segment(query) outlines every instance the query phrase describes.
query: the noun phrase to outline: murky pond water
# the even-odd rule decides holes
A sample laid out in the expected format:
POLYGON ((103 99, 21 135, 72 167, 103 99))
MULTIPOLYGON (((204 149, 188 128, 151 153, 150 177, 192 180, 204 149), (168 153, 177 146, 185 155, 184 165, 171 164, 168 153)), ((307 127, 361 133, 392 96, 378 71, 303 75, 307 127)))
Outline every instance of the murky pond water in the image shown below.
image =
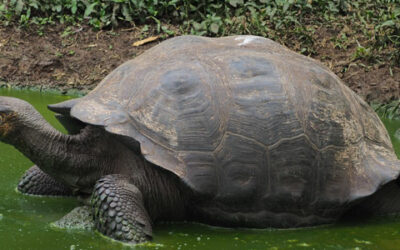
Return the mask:
MULTIPOLYGON (((199 224, 189 223, 169 223, 154 226, 154 241, 155 245, 144 247, 150 249, 158 248, 163 249, 305 249, 400 249, 400 217, 396 218, 385 218, 370 220, 364 223, 332 225, 312 228, 291 230, 261 230, 217 228, 199 224)), ((33 164, 10 146, 0 143, 0 249, 124 249, 128 247, 105 238, 94 232, 56 230, 50 227, 50 223, 57 220, 74 208, 79 203, 71 198, 32 197, 20 194, 15 191, 17 182, 26 169, 33 164)), ((43 94, 37 92, 0 89, 0 95, 14 96, 27 100, 31 103, 57 128, 63 130, 57 122, 50 111, 46 109, 46 104, 59 102, 71 98, 53 94, 43 94)), ((383 120, 392 136, 396 129, 400 128, 400 121, 383 120)), ((400 140, 392 137, 393 142, 400 156, 400 140)))

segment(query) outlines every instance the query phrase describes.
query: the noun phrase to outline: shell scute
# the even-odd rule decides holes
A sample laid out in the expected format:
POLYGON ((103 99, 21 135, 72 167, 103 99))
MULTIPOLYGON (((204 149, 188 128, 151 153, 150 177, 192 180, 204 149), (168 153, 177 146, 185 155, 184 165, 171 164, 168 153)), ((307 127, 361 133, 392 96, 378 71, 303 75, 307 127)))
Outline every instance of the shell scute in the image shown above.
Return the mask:
POLYGON ((149 90, 149 96, 144 96, 144 100, 139 105, 133 104, 136 107, 129 112, 131 116, 142 125, 142 129, 156 138, 156 140, 161 142, 168 147, 177 150, 188 151, 192 150, 199 151, 212 151, 218 143, 219 136, 220 116, 218 110, 218 99, 212 85, 216 79, 206 74, 203 66, 198 64, 188 68, 184 66, 162 72, 154 80, 159 83, 149 90))
POLYGON ((202 152, 195 151, 188 153, 182 155, 182 160, 187 169, 187 178, 191 180, 194 186, 198 187, 198 190, 201 190, 202 194, 208 197, 214 197, 218 190, 218 185, 219 181, 218 174, 218 170, 215 166, 216 164, 216 160, 213 154, 206 153, 202 152))
POLYGON ((316 166, 316 163, 320 153, 309 143, 308 138, 304 135, 300 135, 293 138, 283 139, 274 145, 270 147, 269 154, 270 154, 269 163, 269 174, 270 182, 275 184, 271 185, 269 195, 277 197, 287 197, 289 204, 296 206, 313 203, 311 202, 317 197, 315 185, 317 185, 318 180, 319 170, 316 166))
POLYGON ((257 197, 259 190, 262 190, 261 186, 264 185, 266 177, 265 169, 267 164, 266 159, 266 150, 264 146, 252 140, 239 135, 227 133, 220 146, 215 152, 217 170, 217 174, 219 181, 218 191, 216 195, 217 199, 232 203, 250 201, 257 197), (263 164, 263 168, 259 166, 263 164))
POLYGON ((241 56, 239 57, 235 57, 231 58, 229 65, 229 70, 233 77, 238 78, 249 78, 259 76, 264 76, 273 75, 275 72, 274 66, 271 62, 266 59, 262 57, 256 56, 241 56))

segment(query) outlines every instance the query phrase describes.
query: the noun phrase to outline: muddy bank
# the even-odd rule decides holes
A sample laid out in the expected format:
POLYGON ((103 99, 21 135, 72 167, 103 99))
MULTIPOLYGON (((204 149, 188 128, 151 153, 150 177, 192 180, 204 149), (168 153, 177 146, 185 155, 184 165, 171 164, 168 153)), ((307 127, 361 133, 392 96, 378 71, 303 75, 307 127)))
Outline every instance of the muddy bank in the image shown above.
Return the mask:
MULTIPOLYGON (((73 89, 86 92, 92 89, 110 72, 120 64, 139 55, 162 40, 162 39, 138 47, 132 46, 133 43, 147 37, 154 35, 151 31, 143 32, 142 27, 128 28, 106 31, 94 31, 88 27, 82 27, 74 29, 67 29, 60 25, 39 30, 36 28, 22 29, 15 27, 0 27, 0 81, 15 86, 23 86, 58 89, 62 91, 73 89)), ((332 38, 338 35, 335 30, 325 30, 321 28, 316 34, 315 52, 312 56, 321 61, 333 70, 352 89, 368 101, 388 102, 400 98, 400 68, 388 65, 384 62, 374 63, 354 59, 355 44, 350 44, 345 50, 336 48, 332 38)), ((299 49, 299 44, 293 43, 289 46, 295 50, 299 49)))
POLYGON ((133 48, 132 43, 142 37, 134 29, 113 31, 104 31, 96 32, 88 27, 76 30, 70 30, 67 34, 62 26, 48 27, 41 36, 33 29, 24 30, 13 27, 1 27, 0 32, 0 80, 14 86, 31 86, 41 88, 48 88, 65 90, 73 88, 82 91, 87 91, 92 89, 110 72, 120 64, 138 55, 156 43, 133 48))

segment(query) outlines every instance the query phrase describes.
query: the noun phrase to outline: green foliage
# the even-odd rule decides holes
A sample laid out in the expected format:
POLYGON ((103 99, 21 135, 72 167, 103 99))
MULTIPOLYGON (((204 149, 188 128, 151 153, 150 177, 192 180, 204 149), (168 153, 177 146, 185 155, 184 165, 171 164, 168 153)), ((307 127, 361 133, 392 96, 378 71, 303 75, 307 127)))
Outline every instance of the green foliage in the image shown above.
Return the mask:
MULTIPOLYGON (((354 53, 354 59, 362 59, 373 60, 375 51, 383 48, 400 46, 400 0, 250 0, 168 0, 164 1, 158 0, 54 0, 50 1, 42 0, 4 0, 0 5, 0 21, 6 24, 16 22, 23 26, 32 23, 42 25, 51 24, 55 21, 68 24, 87 23, 97 29, 121 25, 156 23, 158 32, 173 34, 170 30, 160 23, 167 23, 179 25, 183 33, 214 36, 237 34, 248 34, 259 35, 272 38, 290 45, 295 41, 299 46, 298 50, 302 53, 307 54, 313 53, 313 42, 314 27, 320 25, 329 26, 336 21, 340 23, 339 18, 343 18, 363 32, 364 36, 374 41, 372 47, 365 48, 360 45, 354 53)), ((333 41, 338 49, 346 49, 348 45, 348 38, 345 33, 333 41)), ((391 62, 400 66, 400 50, 396 49, 390 56, 391 62)))
POLYGON ((31 19, 41 20, 48 18, 57 19, 61 22, 69 21, 76 22, 86 21, 95 28, 100 28, 107 27, 111 25, 115 26, 122 23, 136 21, 134 22, 143 23, 151 17, 162 17, 169 18, 171 11, 175 11, 178 7, 174 5, 178 0, 167 1, 149 0, 145 1, 137 0, 54 0, 50 1, 40 0, 4 0, 0 7, 0 13, 3 17, 3 21, 8 22, 17 20, 21 24, 25 24, 31 19))
POLYGON ((400 119, 400 100, 396 100, 398 101, 393 101, 387 104, 372 104, 372 106, 379 115, 386 118, 393 119, 400 119))

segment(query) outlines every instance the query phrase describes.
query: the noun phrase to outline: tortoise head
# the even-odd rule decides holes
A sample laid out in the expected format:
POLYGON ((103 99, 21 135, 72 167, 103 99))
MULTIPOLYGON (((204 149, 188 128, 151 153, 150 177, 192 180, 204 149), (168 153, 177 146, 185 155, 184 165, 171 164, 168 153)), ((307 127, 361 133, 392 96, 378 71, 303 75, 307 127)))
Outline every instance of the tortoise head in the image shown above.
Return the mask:
POLYGON ((18 133, 19 129, 23 127, 29 123, 31 123, 36 119, 33 119, 38 112, 27 102, 16 98, 0 96, 0 141, 6 141, 9 136, 18 133))

